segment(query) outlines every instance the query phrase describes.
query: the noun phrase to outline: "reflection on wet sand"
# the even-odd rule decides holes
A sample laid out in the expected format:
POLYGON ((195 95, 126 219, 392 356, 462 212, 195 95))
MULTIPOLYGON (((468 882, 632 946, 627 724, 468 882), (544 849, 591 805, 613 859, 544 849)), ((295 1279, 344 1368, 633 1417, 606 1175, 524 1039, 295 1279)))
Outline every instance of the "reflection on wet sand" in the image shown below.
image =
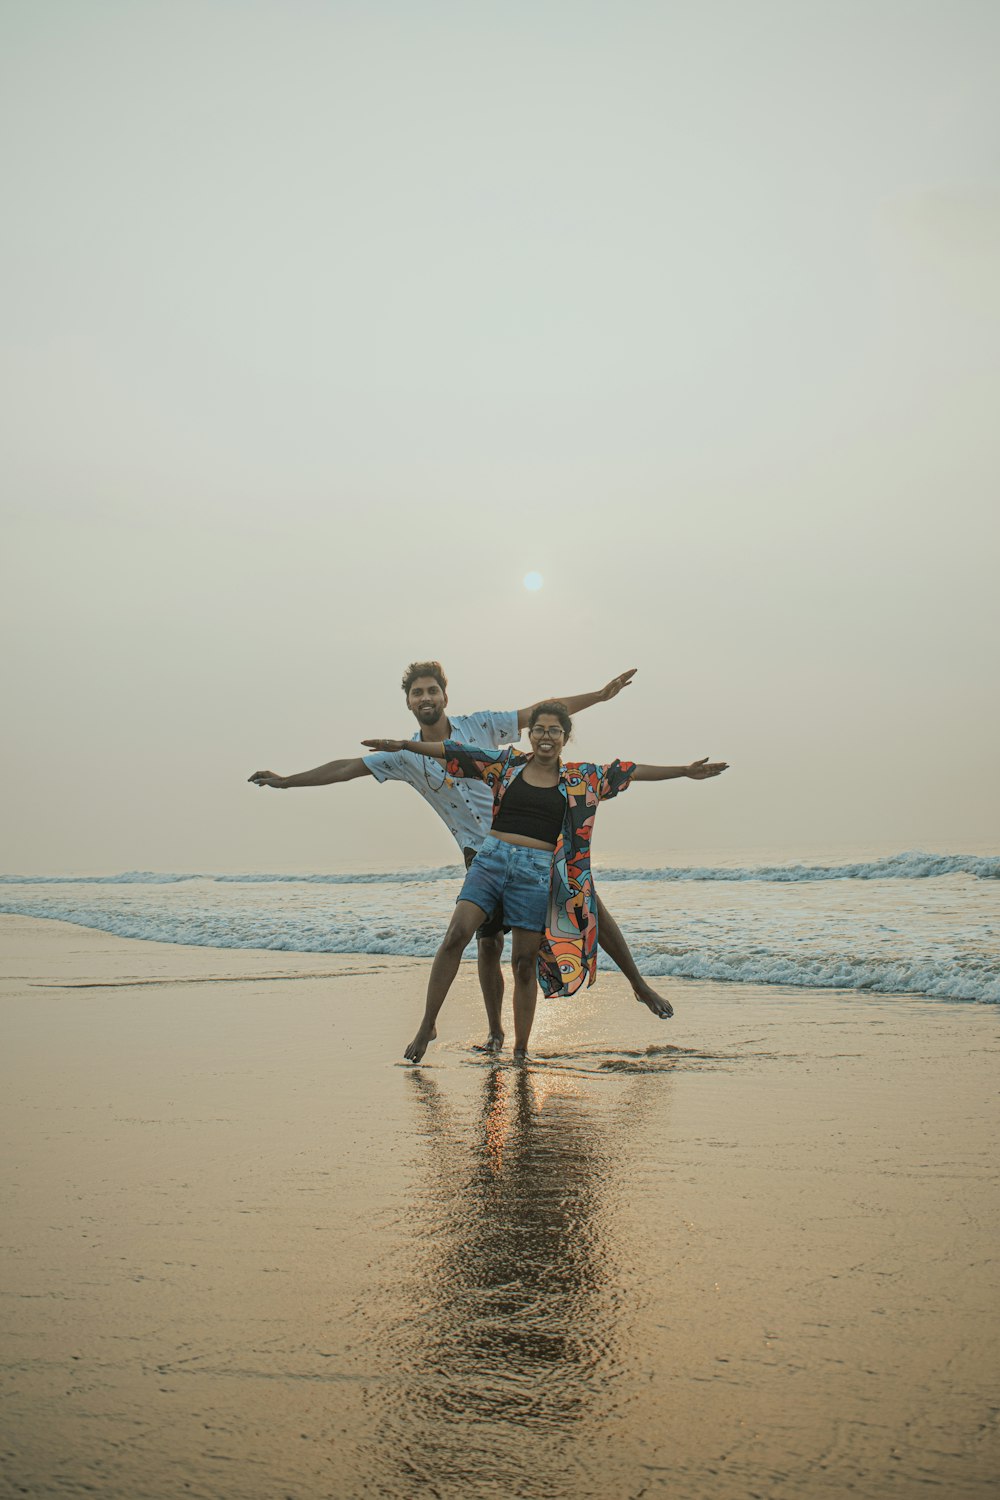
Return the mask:
POLYGON ((402 1229, 412 1255, 401 1289, 406 1309, 374 1330, 379 1356, 390 1354, 396 1378, 371 1392, 385 1444, 375 1461, 384 1493, 407 1494, 420 1484, 440 1493, 491 1493, 494 1484, 512 1494, 529 1474, 534 1495, 562 1494, 579 1461, 578 1424, 605 1409, 616 1366, 619 1273, 608 1223, 616 1147, 626 1136, 596 1110, 576 1078, 492 1066, 484 1076, 477 1126, 471 1130, 429 1075, 417 1071, 409 1075, 420 1131, 427 1143, 426 1169, 402 1229))

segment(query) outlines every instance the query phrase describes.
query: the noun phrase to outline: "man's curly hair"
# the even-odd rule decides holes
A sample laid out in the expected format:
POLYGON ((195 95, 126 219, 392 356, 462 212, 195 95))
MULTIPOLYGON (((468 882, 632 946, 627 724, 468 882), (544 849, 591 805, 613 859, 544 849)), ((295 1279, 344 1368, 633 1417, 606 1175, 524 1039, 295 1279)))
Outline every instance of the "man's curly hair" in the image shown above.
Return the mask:
POLYGON ((407 699, 414 681, 422 677, 432 677, 437 681, 443 692, 447 693, 447 680, 440 662, 431 660, 411 663, 404 673, 401 684, 404 695, 407 699))

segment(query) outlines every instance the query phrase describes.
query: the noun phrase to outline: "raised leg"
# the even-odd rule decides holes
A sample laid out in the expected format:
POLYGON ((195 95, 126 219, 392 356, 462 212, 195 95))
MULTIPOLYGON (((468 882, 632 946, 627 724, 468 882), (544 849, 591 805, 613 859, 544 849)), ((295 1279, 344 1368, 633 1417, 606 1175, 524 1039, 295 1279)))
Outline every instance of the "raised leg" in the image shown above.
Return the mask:
POLYGON ((404 1053, 404 1058, 413 1063, 418 1063, 422 1058, 430 1041, 436 1037, 436 1019, 457 972, 464 950, 477 928, 486 918, 486 914, 475 903, 460 900, 456 906, 447 931, 433 962, 428 984, 424 1017, 416 1036, 404 1053))
POLYGON ((641 975, 624 937, 616 921, 608 911, 600 897, 595 891, 599 945, 617 965, 629 982, 637 1001, 647 1006, 657 1017, 665 1019, 673 1016, 673 1007, 667 999, 659 995, 641 975))
POLYGON ((537 957, 543 933, 515 927, 512 932, 512 964, 514 976, 513 1010, 514 1014, 515 1035, 513 1056, 516 1063, 526 1061, 528 1043, 533 1023, 537 997, 537 957))

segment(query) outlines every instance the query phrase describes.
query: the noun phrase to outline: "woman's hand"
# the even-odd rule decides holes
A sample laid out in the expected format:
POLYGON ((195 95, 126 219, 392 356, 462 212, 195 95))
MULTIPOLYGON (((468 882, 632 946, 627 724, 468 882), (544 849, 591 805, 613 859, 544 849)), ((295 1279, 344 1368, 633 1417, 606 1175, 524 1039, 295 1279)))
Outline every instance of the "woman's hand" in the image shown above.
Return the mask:
POLYGON ((717 776, 728 768, 728 762, 709 763, 706 757, 688 765, 685 769, 685 774, 689 779, 702 780, 717 776))
POLYGON ((361 743, 368 748, 381 751, 396 752, 412 748, 413 742, 409 740, 397 739, 371 738, 362 740, 361 743))

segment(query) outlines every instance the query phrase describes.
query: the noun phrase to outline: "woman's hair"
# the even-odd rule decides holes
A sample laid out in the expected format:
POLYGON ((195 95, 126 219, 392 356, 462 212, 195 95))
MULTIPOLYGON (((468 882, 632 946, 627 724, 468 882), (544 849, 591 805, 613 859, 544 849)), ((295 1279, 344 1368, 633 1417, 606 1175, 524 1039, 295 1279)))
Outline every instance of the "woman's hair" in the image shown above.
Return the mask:
POLYGON ((404 673, 402 680, 402 689, 406 698, 415 680, 424 677, 432 677, 437 681, 443 692, 447 692, 447 680, 440 662, 431 660, 411 663, 404 673))
POLYGON ((529 732, 542 714, 546 714, 557 717, 564 731, 566 739, 570 737, 572 730, 572 721, 565 703, 557 700, 550 700, 537 703, 531 709, 528 726, 529 732))

